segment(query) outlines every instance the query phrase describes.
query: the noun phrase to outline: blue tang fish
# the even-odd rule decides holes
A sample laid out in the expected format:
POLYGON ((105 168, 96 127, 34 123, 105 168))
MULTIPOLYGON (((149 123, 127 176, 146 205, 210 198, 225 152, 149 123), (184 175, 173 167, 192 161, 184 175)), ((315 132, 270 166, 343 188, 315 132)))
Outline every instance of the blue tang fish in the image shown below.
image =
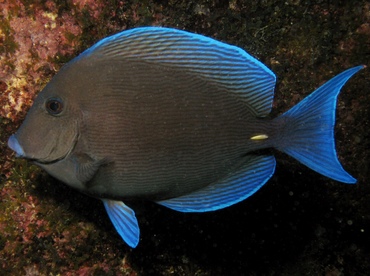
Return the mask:
POLYGON ((134 211, 122 202, 129 199, 147 199, 181 212, 204 212, 218 210, 237 203, 251 196, 269 180, 275 169, 275 157, 260 149, 275 148, 293 157, 316 172, 340 182, 355 183, 355 179, 343 169, 337 158, 334 143, 334 132, 336 101, 341 88, 349 78, 364 66, 351 68, 338 75, 323 85, 287 112, 274 119, 268 117, 271 111, 276 77, 266 66, 241 49, 204 36, 170 28, 154 27, 143 27, 121 32, 102 40, 65 65, 37 96, 23 123, 16 133, 9 138, 8 145, 20 157, 29 159, 47 171, 50 175, 88 195, 101 199, 112 222, 119 234, 130 247, 136 247, 139 241, 139 227, 134 211))

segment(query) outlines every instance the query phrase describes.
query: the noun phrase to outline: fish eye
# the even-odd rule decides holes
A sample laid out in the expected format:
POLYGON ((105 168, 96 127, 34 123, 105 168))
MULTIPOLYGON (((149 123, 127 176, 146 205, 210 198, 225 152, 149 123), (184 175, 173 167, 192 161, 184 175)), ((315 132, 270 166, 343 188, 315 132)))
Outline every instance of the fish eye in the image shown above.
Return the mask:
POLYGON ((48 100, 47 101, 45 105, 47 112, 52 115, 56 115, 60 114, 63 110, 63 104, 61 100, 57 98, 52 98, 48 100))

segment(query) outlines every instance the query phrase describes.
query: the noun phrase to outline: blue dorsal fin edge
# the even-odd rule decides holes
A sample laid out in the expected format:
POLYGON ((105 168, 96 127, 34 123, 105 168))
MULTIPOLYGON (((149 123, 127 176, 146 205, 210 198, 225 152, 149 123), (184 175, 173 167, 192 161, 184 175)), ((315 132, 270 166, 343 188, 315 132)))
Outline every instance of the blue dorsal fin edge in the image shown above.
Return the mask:
POLYGON ((174 210, 182 212, 204 212, 213 211, 227 207, 237 203, 247 198, 252 195, 264 185, 270 178, 274 172, 275 168, 275 159, 273 156, 255 155, 250 155, 243 158, 242 164, 237 171, 220 180, 219 182, 211 184, 204 188, 183 196, 166 200, 158 201, 157 203, 174 210))
POLYGON ((210 82, 216 83, 219 87, 223 87, 230 93, 234 93, 244 101, 251 112, 260 117, 267 116, 271 111, 276 79, 275 74, 261 62, 247 53, 241 48, 218 41, 208 37, 172 28, 158 27, 141 27, 124 31, 103 39, 81 54, 78 58, 86 57, 107 58, 113 62, 128 59, 154 63, 158 65, 175 67, 199 77, 205 78, 210 82))
POLYGON ((323 175, 338 181, 351 184, 356 182, 356 179, 346 172, 338 160, 335 148, 334 131, 336 106, 338 94, 343 86, 353 75, 367 66, 360 65, 347 70, 336 76, 324 84, 283 115, 275 119, 278 124, 281 125, 283 130, 276 146, 275 147, 291 156, 310 168, 323 175))
POLYGON ((133 210, 126 205, 122 201, 118 201, 106 199, 102 199, 104 205, 108 215, 112 222, 116 230, 121 237, 130 247, 135 248, 138 244, 140 235, 140 231, 137 219, 133 210))

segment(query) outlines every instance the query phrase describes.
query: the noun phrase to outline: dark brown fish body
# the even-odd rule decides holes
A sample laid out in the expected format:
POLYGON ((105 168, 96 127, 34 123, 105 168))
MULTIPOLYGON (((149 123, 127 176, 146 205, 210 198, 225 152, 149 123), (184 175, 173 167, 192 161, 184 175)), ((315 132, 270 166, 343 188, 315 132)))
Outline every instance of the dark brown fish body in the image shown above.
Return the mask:
MULTIPOLYGON (((164 199, 178 196, 206 186, 225 176, 242 164, 243 157, 249 152, 267 146, 265 142, 248 140, 257 133, 266 133, 271 121, 257 118, 240 98, 215 85, 210 84, 193 74, 184 72, 175 68, 168 68, 140 62, 124 62, 117 71, 110 61, 78 60, 75 64, 58 74, 48 85, 55 91, 55 87, 65 87, 65 80, 75 83, 90 92, 80 99, 78 94, 72 96, 74 100, 73 105, 79 114, 75 117, 79 138, 69 159, 77 159, 78 163, 93 169, 96 162, 103 164, 93 178, 88 180, 82 187, 83 191, 96 196, 119 199, 130 197, 146 197, 152 199, 164 199)), ((58 173, 65 163, 56 163, 49 165, 42 165, 49 170, 54 170, 58 173)), ((72 166, 69 171, 74 172, 75 162, 66 160, 72 166)), ((77 171, 77 180, 84 179, 77 171)), ((69 91, 75 91, 72 86, 69 91)))
POLYGON ((202 212, 220 209, 241 201, 253 194, 268 181, 275 169, 275 158, 269 153, 256 150, 273 147, 290 155, 314 170, 333 179, 347 183, 357 182, 341 167, 335 152, 333 130, 336 100, 341 88, 347 80, 364 66, 354 67, 340 74, 319 88, 295 107, 275 119, 267 118, 271 110, 276 76, 264 65, 241 49, 206 37, 168 28, 148 27, 126 31, 102 40, 63 67, 60 71, 39 94, 20 129, 9 138, 8 145, 20 156, 33 160, 53 176, 84 193, 102 199, 108 214, 121 237, 134 248, 139 242, 139 228, 134 212, 120 200, 140 198, 148 199, 178 211, 187 212, 202 212))

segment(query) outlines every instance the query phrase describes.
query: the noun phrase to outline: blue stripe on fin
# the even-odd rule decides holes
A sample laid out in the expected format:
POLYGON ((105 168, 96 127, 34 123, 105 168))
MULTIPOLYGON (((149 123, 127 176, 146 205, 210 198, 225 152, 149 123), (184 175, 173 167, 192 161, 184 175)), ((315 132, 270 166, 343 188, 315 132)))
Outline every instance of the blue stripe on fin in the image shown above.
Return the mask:
POLYGON ((335 114, 337 98, 341 88, 351 76, 365 66, 357 66, 343 72, 330 80, 316 90, 291 109, 275 120, 283 122, 281 137, 276 148, 288 154, 315 171, 333 179, 339 181, 346 183, 354 183, 357 181, 344 170, 339 161, 336 154, 334 136, 335 114))
POLYGON ((265 184, 270 178, 274 172, 275 168, 275 159, 273 156, 253 155, 248 155, 244 161, 242 167, 236 172, 223 179, 218 183, 209 185, 207 187, 187 195, 157 202, 157 203, 177 211, 184 212, 203 212, 212 211, 224 208, 237 203, 247 198, 253 194, 265 184))
POLYGON ((166 66, 177 67, 193 73, 210 81, 241 97, 252 112, 257 116, 262 117, 268 115, 271 110, 274 90, 276 79, 274 73, 263 64, 240 48, 200 35, 170 28, 156 27, 142 27, 125 31, 106 38, 97 43, 82 54, 79 58, 93 56, 100 58, 109 58, 113 60, 131 59, 147 61, 166 66))
POLYGON ((115 228, 124 241, 131 247, 134 248, 136 247, 139 241, 140 232, 137 220, 134 211, 123 203, 124 202, 105 199, 102 199, 103 202, 109 217, 111 220, 115 228))

